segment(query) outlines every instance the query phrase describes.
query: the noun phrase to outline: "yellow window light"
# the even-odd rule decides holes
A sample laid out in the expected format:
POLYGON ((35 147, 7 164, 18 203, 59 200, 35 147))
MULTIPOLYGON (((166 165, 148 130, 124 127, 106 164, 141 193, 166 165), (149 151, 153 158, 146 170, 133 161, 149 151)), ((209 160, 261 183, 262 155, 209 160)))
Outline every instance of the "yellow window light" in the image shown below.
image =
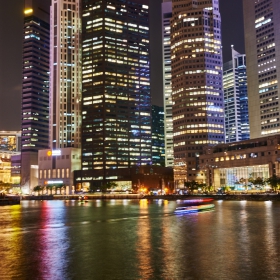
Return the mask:
POLYGON ((33 9, 31 8, 26 9, 24 10, 24 14, 29 14, 33 13, 33 9))

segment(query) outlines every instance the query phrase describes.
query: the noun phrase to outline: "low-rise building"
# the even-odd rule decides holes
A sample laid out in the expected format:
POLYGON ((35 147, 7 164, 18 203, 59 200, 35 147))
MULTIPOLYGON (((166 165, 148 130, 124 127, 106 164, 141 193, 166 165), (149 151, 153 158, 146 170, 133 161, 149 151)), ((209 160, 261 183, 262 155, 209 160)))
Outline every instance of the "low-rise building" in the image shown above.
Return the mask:
POLYGON ((274 175, 280 176, 280 135, 265 137, 218 145, 210 147, 205 147, 203 155, 200 156, 199 163, 200 170, 204 177, 207 185, 211 185, 217 188, 228 186, 235 189, 239 189, 250 188, 251 182, 258 178, 262 179, 266 179, 274 175))
POLYGON ((81 151, 79 148, 73 148, 69 147, 55 150, 47 149, 43 150, 39 150, 38 165, 38 185, 46 187, 47 186, 69 186, 72 190, 73 182, 73 174, 74 170, 79 170, 81 165, 81 159, 80 155, 81 151))
MULTIPOLYGON (((129 168, 122 168, 117 170, 113 170, 109 169, 105 170, 107 176, 113 178, 109 182, 116 184, 119 188, 123 189, 132 189, 138 191, 141 189, 145 189, 146 192, 156 189, 168 189, 168 193, 173 192, 174 190, 174 182, 173 169, 170 167, 163 167, 155 165, 151 165, 139 166, 136 165, 129 168), (113 177, 113 171, 117 176, 113 177)), ((76 191, 84 190, 85 191, 95 191, 103 187, 108 181, 103 180, 101 175, 105 172, 102 170, 98 176, 98 171, 86 170, 80 170, 74 172, 75 176, 74 183, 76 191)))

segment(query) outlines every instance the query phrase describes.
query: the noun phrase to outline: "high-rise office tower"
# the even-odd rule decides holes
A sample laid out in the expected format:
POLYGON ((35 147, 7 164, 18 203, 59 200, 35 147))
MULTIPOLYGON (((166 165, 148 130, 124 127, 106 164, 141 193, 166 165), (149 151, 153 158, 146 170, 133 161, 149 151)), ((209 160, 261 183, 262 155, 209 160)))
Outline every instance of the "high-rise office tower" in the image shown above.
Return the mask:
POLYGON ((245 44, 247 63, 248 95, 249 109, 250 137, 255 138, 263 136, 275 134, 280 132, 280 119, 279 115, 280 105, 279 100, 280 94, 279 90, 280 86, 280 35, 279 31, 280 19, 280 9, 279 0, 247 0, 243 2, 245 34, 245 44))
POLYGON ((22 112, 21 123, 22 134, 21 143, 21 185, 30 188, 30 172, 31 165, 37 165, 38 161, 38 150, 48 148, 49 117, 49 43, 50 29, 49 22, 50 0, 25 0, 23 39, 23 64, 22 97, 21 114, 22 112))
POLYGON ((174 155, 174 174, 176 187, 183 185, 184 181, 190 181, 194 180, 202 182, 206 181, 199 169, 199 157, 202 152, 205 145, 214 145, 224 141, 224 110, 222 80, 222 62, 221 39, 221 22, 219 10, 219 1, 215 0, 199 0, 195 1, 191 0, 178 0, 172 2, 171 39, 172 92, 173 104, 174 155))
POLYGON ((232 45, 232 60, 225 63, 224 62, 223 73, 224 103, 225 103, 225 142, 233 142, 238 141, 245 140, 249 139, 250 135, 249 127, 248 106, 247 86, 246 63, 246 58, 245 54, 241 54, 234 50, 232 45))
POLYGON ((162 9, 162 31, 163 53, 163 76, 164 88, 163 86, 164 92, 164 119, 165 141, 165 167, 173 167, 174 162, 173 141, 173 131, 172 108, 172 95, 171 72, 171 44, 170 31, 171 27, 170 22, 172 15, 172 0, 164 0, 161 7, 162 9))
POLYGON ((158 165, 164 167, 165 165, 165 142, 164 127, 165 129, 164 122, 164 112, 163 107, 154 105, 152 105, 152 164, 154 165, 158 165))
POLYGON ((50 32, 50 116, 49 137, 50 149, 39 151, 38 169, 39 173, 38 180, 39 185, 48 185, 57 186, 62 185, 70 187, 70 191, 72 190, 73 176, 73 171, 80 169, 81 139, 81 4, 81 0, 52 0, 50 20, 51 25, 50 32))
POLYGON ((83 0, 82 8, 83 12, 82 19, 83 32, 82 47, 82 61, 83 65, 82 74, 83 85, 82 90, 82 170, 91 181, 100 180, 104 181, 118 179, 117 170, 137 165, 151 164, 151 107, 150 84, 149 47, 149 11, 148 0, 83 0))
POLYGON ((50 148, 57 149, 69 147, 80 148, 81 140, 81 54, 81 16, 80 0, 52 0, 51 13, 51 30, 50 63, 50 148))

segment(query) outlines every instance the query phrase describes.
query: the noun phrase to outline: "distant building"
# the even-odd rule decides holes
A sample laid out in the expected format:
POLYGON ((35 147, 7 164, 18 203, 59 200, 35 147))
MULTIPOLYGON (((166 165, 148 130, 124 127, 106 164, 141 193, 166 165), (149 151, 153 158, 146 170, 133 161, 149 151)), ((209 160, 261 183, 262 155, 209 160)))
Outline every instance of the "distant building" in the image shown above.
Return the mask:
POLYGON ((219 1, 191 0, 177 0, 172 2, 171 37, 171 51, 173 115, 174 151, 174 172, 176 187, 184 186, 184 182, 193 180, 204 183, 205 179, 199 168, 199 156, 202 154, 204 146, 213 145, 224 142, 224 101, 222 79, 221 21, 219 9, 219 1))
POLYGON ((165 165, 165 148, 164 143, 165 145, 164 136, 164 114, 163 107, 152 105, 152 164, 154 165, 158 165, 164 167, 165 165))
POLYGON ((234 142, 249 139, 250 137, 249 125, 248 106, 247 86, 246 63, 246 57, 244 54, 240 54, 234 50, 232 45, 232 60, 224 64, 223 71, 223 86, 224 92, 225 114, 225 142, 234 142))
POLYGON ((83 63, 82 76, 82 178, 84 186, 98 186, 109 181, 118 181, 123 179, 119 175, 118 169, 128 168, 138 165, 152 164, 151 104, 150 85, 149 36, 149 0, 117 0, 113 1, 105 0, 98 1, 92 0, 82 0, 82 59, 83 63))
POLYGON ((173 139, 173 130, 172 107, 173 103, 172 100, 172 94, 171 71, 171 37, 170 39, 171 24, 170 23, 172 15, 172 0, 164 0, 161 7, 162 9, 162 33, 163 55, 163 65, 164 97, 164 123, 165 145, 165 167, 173 167, 174 162, 173 139))
POLYGON ((11 171, 12 169, 11 158, 15 156, 20 156, 20 153, 18 152, 6 151, 0 151, 0 189, 1 191, 1 187, 10 185, 9 187, 12 187, 13 184, 17 184, 15 185, 19 186, 20 180, 20 174, 17 174, 17 176, 12 176, 11 171))
MULTIPOLYGON (((11 155, 11 177, 12 187, 20 187, 21 173, 21 154, 13 154, 15 155, 11 155)), ((28 192, 26 191, 26 193, 30 193, 28 192)), ((35 186, 35 183, 34 184, 35 186)))
POLYGON ((16 152, 20 151, 21 147, 21 131, 0 131, 0 151, 11 151, 16 152))
POLYGON ((267 136, 280 133, 280 104, 279 100, 280 96, 280 34, 279 30, 280 20, 280 9, 279 0, 245 0, 243 4, 245 35, 245 43, 247 66, 248 88, 249 119, 250 123, 250 138, 258 138, 263 136, 267 136))
POLYGON ((22 81, 21 128, 22 132, 21 143, 21 183, 22 187, 30 188, 30 165, 38 165, 38 150, 48 148, 49 122, 49 57, 50 55, 49 50, 50 46, 49 44, 50 28, 49 24, 50 0, 25 0, 23 37, 23 58, 22 81))

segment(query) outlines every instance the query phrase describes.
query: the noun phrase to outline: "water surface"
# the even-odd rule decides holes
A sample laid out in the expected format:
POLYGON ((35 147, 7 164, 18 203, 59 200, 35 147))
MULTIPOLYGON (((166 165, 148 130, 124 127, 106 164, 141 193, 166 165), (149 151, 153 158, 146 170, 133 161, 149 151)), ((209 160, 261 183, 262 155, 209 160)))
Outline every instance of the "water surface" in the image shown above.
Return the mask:
POLYGON ((215 201, 215 211, 195 214, 173 215, 176 201, 118 200, 95 200, 81 205, 76 201, 22 201, 20 205, 1 207, 0 238, 0 279, 140 279, 269 279, 280 279, 278 269, 280 265, 280 202, 215 201))

